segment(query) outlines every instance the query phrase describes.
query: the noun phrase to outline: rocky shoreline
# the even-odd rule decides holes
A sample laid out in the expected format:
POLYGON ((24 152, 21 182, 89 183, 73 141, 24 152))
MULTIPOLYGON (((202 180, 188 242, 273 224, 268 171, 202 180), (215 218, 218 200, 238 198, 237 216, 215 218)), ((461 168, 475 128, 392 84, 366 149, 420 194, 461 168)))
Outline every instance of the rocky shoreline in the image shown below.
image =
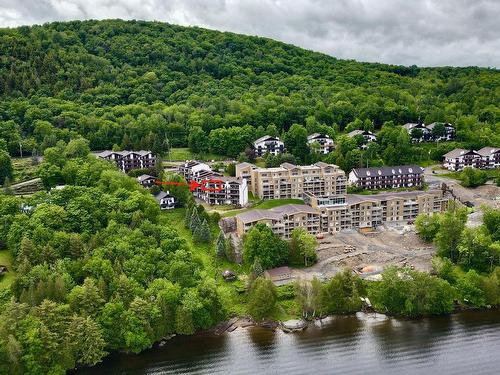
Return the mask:
MULTIPOLYGON (((310 320, 300 319, 293 319, 286 321, 265 320, 258 323, 248 316, 238 317, 234 317, 226 321, 221 323, 215 327, 204 332, 206 333, 220 335, 226 332, 232 332, 239 328, 258 327, 272 329, 274 330, 279 329, 286 333, 300 332, 312 325, 317 328, 320 328, 324 325, 329 323, 335 318, 344 316, 346 315, 330 315, 322 317, 316 317, 310 320)), ((392 318, 405 319, 412 319, 407 317, 390 315, 373 311, 359 311, 353 314, 358 316, 359 318, 368 319, 383 320, 392 318)), ((481 309, 475 308, 465 308, 457 308, 450 314, 453 314, 465 311, 481 311, 493 309, 500 309, 499 307, 486 307, 481 309)))

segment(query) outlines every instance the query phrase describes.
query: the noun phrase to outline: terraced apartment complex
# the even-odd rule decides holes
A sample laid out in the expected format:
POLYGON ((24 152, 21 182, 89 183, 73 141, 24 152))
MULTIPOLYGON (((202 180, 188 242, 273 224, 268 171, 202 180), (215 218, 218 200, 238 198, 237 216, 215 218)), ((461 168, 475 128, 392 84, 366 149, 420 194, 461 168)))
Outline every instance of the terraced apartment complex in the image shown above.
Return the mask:
POLYGON ((294 228, 301 227, 313 234, 333 234, 346 229, 357 229, 374 228, 387 222, 406 222, 414 220, 420 212, 428 214, 445 211, 448 206, 448 198, 442 190, 431 190, 429 191, 415 191, 395 192, 371 195, 341 194, 343 195, 321 196, 308 192, 303 194, 305 205, 287 205, 267 210, 252 210, 236 215, 235 220, 236 235, 242 236, 258 223, 264 223, 271 227, 273 231, 285 239, 289 239, 294 228))

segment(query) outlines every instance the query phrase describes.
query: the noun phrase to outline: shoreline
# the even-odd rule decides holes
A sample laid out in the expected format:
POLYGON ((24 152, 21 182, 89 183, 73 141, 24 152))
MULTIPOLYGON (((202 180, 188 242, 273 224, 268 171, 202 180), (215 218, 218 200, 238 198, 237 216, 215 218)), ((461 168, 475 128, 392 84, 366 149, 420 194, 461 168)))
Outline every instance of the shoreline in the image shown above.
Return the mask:
MULTIPOLYGON (((391 319, 397 319, 405 321, 417 321, 425 319, 440 318, 466 312, 483 312, 496 310, 500 313, 500 306, 476 308, 466 308, 456 309, 448 314, 435 315, 416 318, 412 318, 382 313, 371 310, 360 311, 350 314, 333 314, 315 318, 310 320, 296 319, 305 322, 304 326, 296 329, 290 329, 282 327, 284 322, 272 320, 265 320, 261 322, 257 322, 247 316, 235 316, 227 320, 220 323, 214 327, 196 332, 191 335, 184 335, 172 334, 157 341, 150 347, 138 353, 132 353, 121 350, 109 352, 97 365, 106 361, 112 354, 140 355, 147 351, 160 349, 164 346, 172 339, 179 336, 195 338, 197 336, 201 336, 210 335, 219 336, 225 333, 231 333, 238 329, 245 329, 253 327, 258 327, 275 331, 278 329, 285 333, 295 333, 303 331, 309 328, 320 329, 326 328, 331 321, 337 318, 357 316, 360 320, 359 314, 364 314, 367 319, 371 318, 380 321, 391 319)), ((69 370, 68 373, 77 373, 82 369, 90 369, 95 366, 84 366, 69 370)))
POLYGON ((435 318, 453 315, 464 312, 477 312, 497 310, 500 311, 500 305, 480 308, 466 307, 457 307, 451 312, 447 314, 424 316, 414 318, 400 315, 396 315, 379 312, 372 309, 367 309, 348 314, 332 314, 311 319, 298 318, 287 321, 265 320, 257 322, 248 316, 235 316, 223 322, 212 328, 194 333, 192 336, 199 334, 209 334, 220 335, 227 332, 232 332, 239 328, 260 327, 275 330, 279 328, 286 333, 300 332, 312 325, 316 328, 322 328, 326 320, 328 322, 337 317, 353 316, 361 313, 369 316, 373 315, 385 319, 393 318, 408 321, 416 321, 424 319, 435 318), (302 321, 303 325, 293 328, 286 327, 286 323, 292 321, 302 321))

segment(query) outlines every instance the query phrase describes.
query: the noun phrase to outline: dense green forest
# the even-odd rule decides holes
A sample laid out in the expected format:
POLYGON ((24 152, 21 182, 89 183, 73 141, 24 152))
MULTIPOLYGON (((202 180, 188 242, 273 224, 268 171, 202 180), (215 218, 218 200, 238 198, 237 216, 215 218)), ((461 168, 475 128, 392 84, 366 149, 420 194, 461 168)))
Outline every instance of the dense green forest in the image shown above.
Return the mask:
MULTIPOLYGON (((305 127, 309 133, 323 131, 335 136, 347 129, 364 128, 380 129, 386 124, 388 134, 392 127, 421 118, 424 122, 447 121, 458 126, 458 141, 465 147, 475 148, 500 143, 500 71, 492 69, 476 68, 420 68, 346 61, 268 39, 154 22, 109 20, 105 21, 78 21, 0 30, 0 138, 11 155, 19 155, 21 146, 25 153, 40 152, 61 140, 68 141, 80 134, 88 139, 93 150, 115 147, 143 149, 164 153, 171 147, 192 146, 195 151, 221 153, 235 158, 259 135, 269 130, 281 134, 297 124, 305 127), (213 130, 223 128, 224 132, 210 134, 213 130)), ((395 130, 381 150, 372 150, 364 157, 391 163, 411 161, 388 155, 404 155, 413 161, 428 155, 428 149, 410 150, 408 138, 395 130), (390 144, 390 153, 384 150, 390 144)), ((332 160, 348 157, 345 168, 358 164, 364 155, 348 155, 350 145, 332 160)), ((438 151, 437 158, 454 145, 448 145, 438 151)), ((300 159, 306 159, 305 155, 295 155, 300 159)))

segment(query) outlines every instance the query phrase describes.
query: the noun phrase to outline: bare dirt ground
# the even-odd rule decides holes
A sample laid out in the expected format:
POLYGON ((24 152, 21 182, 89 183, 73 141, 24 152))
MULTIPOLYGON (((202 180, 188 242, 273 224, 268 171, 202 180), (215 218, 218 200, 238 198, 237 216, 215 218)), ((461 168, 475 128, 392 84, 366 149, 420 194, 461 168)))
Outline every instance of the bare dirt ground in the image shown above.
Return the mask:
POLYGON ((330 235, 319 241, 317 252, 319 261, 313 266, 306 269, 294 270, 294 277, 309 279, 315 276, 321 279, 329 278, 338 272, 345 268, 361 269, 367 266, 373 267, 371 274, 378 274, 388 265, 411 266, 418 270, 425 271, 430 271, 432 257, 435 251, 433 245, 425 243, 418 238, 413 226, 399 225, 386 225, 378 230, 367 234, 360 233, 354 230, 345 231, 334 235, 330 235))
POLYGON ((426 167, 424 173, 426 182, 429 184, 429 188, 439 188, 442 183, 447 184, 453 191, 455 195, 463 201, 471 201, 477 208, 484 204, 485 205, 496 208, 500 208, 500 187, 496 186, 491 183, 475 188, 466 188, 460 185, 457 180, 441 175, 450 171, 438 169, 432 173, 433 169, 438 166, 433 166, 431 167, 426 167))

